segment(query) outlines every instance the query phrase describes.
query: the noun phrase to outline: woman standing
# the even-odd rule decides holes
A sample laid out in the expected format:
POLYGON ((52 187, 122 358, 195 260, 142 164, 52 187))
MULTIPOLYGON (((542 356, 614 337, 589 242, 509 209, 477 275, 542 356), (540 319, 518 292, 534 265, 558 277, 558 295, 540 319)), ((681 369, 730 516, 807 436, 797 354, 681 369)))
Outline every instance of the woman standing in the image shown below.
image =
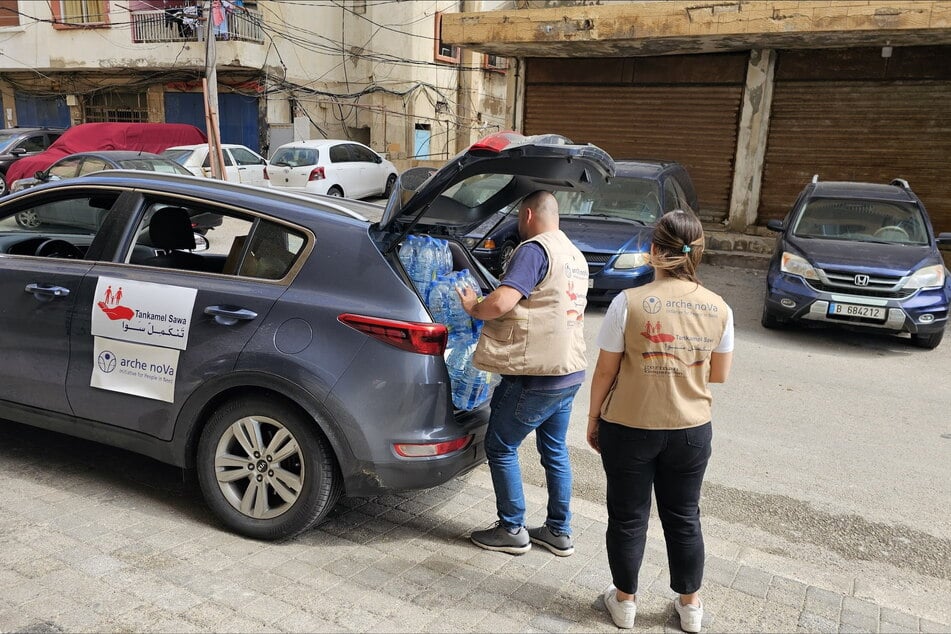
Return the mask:
POLYGON ((665 214, 655 228, 650 255, 656 281, 621 293, 611 302, 598 337, 600 352, 592 382, 587 438, 590 446, 600 453, 607 480, 608 523, 606 545, 613 582, 604 592, 603 600, 617 627, 634 627, 639 569, 643 560, 653 488, 666 540, 671 588, 680 596, 673 601, 684 632, 700 632, 703 610, 699 594, 703 576, 704 548, 699 515, 699 499, 704 472, 711 453, 711 394, 707 384, 726 381, 731 367, 733 344, 733 312, 720 296, 702 287, 696 273, 704 245, 702 223, 690 212, 676 211, 665 214))

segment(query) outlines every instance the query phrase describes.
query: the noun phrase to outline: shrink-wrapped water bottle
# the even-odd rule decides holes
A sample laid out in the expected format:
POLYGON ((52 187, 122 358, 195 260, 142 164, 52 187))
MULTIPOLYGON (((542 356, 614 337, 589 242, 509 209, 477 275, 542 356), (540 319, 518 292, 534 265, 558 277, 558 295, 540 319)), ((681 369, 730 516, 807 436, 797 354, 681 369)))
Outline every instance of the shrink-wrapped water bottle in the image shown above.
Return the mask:
POLYGON ((447 275, 452 272, 452 257, 448 241, 436 238, 431 238, 434 246, 434 277, 438 279, 440 276, 447 275))
POLYGON ((434 277, 437 253, 437 248, 433 240, 430 236, 421 236, 418 243, 414 282, 425 300, 428 296, 434 277))
POLYGON ((494 375, 480 370, 472 365, 472 358, 475 348, 475 343, 456 345, 446 353, 446 361, 452 385, 452 398, 454 406, 459 409, 472 410, 488 400, 491 386, 494 385, 494 375))
POLYGON ((402 244, 399 251, 399 257, 404 269, 411 279, 415 280, 417 276, 416 271, 418 252, 418 247, 419 239, 413 235, 407 235, 402 244))
POLYGON ((450 310, 453 301, 458 301, 458 297, 452 282, 452 279, 448 276, 442 276, 433 283, 429 291, 427 299, 427 305, 432 315, 435 322, 446 325, 448 330, 450 330, 450 310))

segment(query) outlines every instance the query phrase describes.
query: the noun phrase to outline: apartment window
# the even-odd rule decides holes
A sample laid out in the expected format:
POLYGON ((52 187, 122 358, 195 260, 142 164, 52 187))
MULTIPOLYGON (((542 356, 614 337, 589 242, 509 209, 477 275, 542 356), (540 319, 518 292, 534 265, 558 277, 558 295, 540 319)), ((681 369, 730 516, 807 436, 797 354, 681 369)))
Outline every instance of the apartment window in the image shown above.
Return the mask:
POLYGON ((70 28, 88 26, 102 26, 108 24, 107 0, 53 0, 50 4, 52 10, 55 28, 70 28))
POLYGON ((460 47, 446 44, 442 40, 442 18, 443 14, 440 12, 435 13, 435 60, 439 62, 452 63, 460 63, 461 53, 460 47))
POLYGON ((20 24, 18 10, 18 0, 0 0, 0 27, 9 26, 17 26, 20 24))
POLYGON ((147 96, 145 92, 138 93, 104 92, 90 96, 84 105, 84 110, 86 122, 129 122, 133 123, 148 122, 147 96))
POLYGON ((483 57, 483 68, 487 70, 504 73, 508 67, 508 59, 497 55, 489 54, 485 54, 483 57))

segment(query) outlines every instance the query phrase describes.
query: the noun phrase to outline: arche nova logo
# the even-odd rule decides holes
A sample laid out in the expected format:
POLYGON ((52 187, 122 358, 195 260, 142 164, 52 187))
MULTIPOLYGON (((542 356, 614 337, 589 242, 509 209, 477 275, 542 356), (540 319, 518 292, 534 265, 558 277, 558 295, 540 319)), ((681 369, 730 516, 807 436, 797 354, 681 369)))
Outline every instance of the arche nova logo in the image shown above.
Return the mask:
POLYGON ((117 363, 115 354, 107 350, 102 352, 98 355, 97 364, 100 370, 105 373, 110 373, 115 370, 117 363))
POLYGON ((643 300, 642 305, 644 311, 649 314, 657 314, 663 308, 663 304, 659 298, 655 296, 649 296, 643 300))

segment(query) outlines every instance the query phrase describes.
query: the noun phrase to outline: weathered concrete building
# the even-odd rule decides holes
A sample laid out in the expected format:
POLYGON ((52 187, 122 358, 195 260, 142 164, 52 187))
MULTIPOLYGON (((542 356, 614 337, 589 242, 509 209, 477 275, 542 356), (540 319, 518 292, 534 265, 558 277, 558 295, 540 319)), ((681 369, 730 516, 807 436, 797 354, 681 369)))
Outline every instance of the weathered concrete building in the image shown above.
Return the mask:
POLYGON ((951 231, 951 180, 947 163, 951 152, 951 1, 716 1, 659 1, 588 3, 566 2, 517 2, 514 10, 454 13, 443 18, 443 41, 474 50, 513 58, 507 125, 528 133, 557 131, 579 142, 594 142, 618 158, 663 158, 684 162, 697 184, 702 219, 740 232, 761 233, 766 220, 784 216, 808 179, 885 181, 905 177, 926 204, 938 231, 951 231))
MULTIPOLYGON (((360 1, 308 3, 249 0, 223 3, 217 16, 209 0, 54 0, 47 2, 0 0, 0 90, 2 127, 39 125, 62 126, 95 121, 188 122, 204 128, 202 80, 205 75, 209 21, 214 35, 222 139, 267 152, 283 142, 312 138, 350 138, 367 144, 395 159, 445 160, 483 134, 501 129, 505 121, 506 71, 504 60, 444 44, 438 37, 443 12, 459 10, 461 3, 450 0, 392 3, 360 1)), ((470 9, 492 8, 500 3, 468 2, 470 9)))

